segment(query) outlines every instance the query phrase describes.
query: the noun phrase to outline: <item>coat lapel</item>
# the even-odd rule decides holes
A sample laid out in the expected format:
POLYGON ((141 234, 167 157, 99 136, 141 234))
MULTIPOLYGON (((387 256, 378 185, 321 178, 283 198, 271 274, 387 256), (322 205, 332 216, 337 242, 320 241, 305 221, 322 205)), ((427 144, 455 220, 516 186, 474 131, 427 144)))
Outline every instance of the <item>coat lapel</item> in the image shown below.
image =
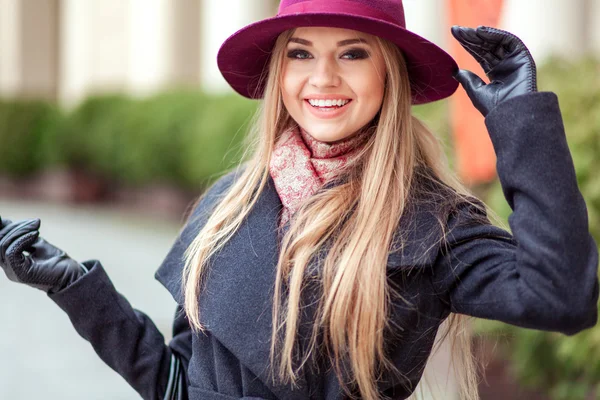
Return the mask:
MULTIPOLYGON (((211 258, 204 289, 200 296, 200 319, 207 329, 272 391, 279 399, 304 399, 309 397, 305 377, 300 375, 299 388, 293 390, 287 385, 274 385, 269 373, 269 362, 272 322, 272 304, 277 260, 279 256, 278 218, 282 205, 270 176, 266 186, 260 195, 257 203, 239 229, 220 251, 211 258)), ((394 242, 394 247, 402 242, 404 246, 399 250, 391 252, 388 261, 388 268, 393 269, 431 264, 439 249, 438 245, 441 232, 429 229, 438 225, 436 215, 439 209, 434 203, 421 204, 417 203, 410 207, 402 218, 394 242)), ((214 189, 214 195, 208 194, 205 202, 198 207, 192 220, 184 229, 156 274, 156 278, 168 288, 178 303, 182 304, 183 300, 180 284, 183 265, 183 254, 204 224, 221 190, 214 189)), ((233 178, 225 177, 222 185, 225 190, 233 178)))
POLYGON ((278 398, 287 399, 304 399, 308 397, 306 384, 302 379, 299 389, 292 391, 290 387, 281 385, 273 385, 269 373, 270 340, 272 327, 272 301, 277 261, 279 256, 277 227, 278 215, 282 206, 270 177, 267 185, 261 194, 257 203, 237 232, 211 262, 210 275, 206 282, 206 286, 200 297, 201 311, 201 319, 212 333, 248 368, 267 385, 278 398))
MULTIPOLYGON (((271 177, 259 197, 257 203, 236 233, 210 261, 205 287, 200 296, 200 319, 210 332, 271 390, 280 399, 308 399, 307 385, 301 375, 300 388, 292 390, 290 386, 274 385, 269 373, 269 362, 272 322, 272 300, 274 289, 276 266, 279 254, 277 229, 278 215, 282 207, 271 177)), ((182 302, 181 290, 178 283, 182 268, 182 254, 206 221, 207 217, 199 219, 190 230, 186 228, 157 272, 156 276, 171 292, 177 301, 182 302)))

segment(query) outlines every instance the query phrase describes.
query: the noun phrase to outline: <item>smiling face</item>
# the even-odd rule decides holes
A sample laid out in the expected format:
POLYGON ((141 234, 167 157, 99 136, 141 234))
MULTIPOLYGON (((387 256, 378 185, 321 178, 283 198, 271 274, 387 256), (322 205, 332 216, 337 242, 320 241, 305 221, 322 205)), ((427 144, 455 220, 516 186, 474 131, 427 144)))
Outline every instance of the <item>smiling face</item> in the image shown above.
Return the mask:
POLYGON ((317 140, 328 142, 333 142, 347 138, 357 132, 375 117, 383 102, 385 79, 385 64, 383 56, 373 36, 352 30, 326 27, 302 27, 296 29, 288 43, 284 56, 281 91, 284 105, 291 116, 301 127, 317 140))

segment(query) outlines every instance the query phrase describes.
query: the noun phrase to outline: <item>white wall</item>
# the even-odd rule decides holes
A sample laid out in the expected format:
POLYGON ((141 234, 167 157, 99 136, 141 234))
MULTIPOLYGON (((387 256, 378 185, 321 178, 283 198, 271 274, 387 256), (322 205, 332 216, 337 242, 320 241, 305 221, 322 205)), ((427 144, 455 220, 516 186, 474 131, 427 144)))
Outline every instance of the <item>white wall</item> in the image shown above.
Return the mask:
POLYGON ((21 83, 20 63, 21 55, 20 40, 21 42, 20 11, 19 0, 0 0, 0 95, 12 96, 18 93, 21 83))
POLYGON ((167 84, 173 73, 172 59, 170 51, 173 41, 173 8, 169 0, 129 0, 130 7, 128 24, 129 30, 128 35, 130 42, 128 50, 129 67, 127 79, 129 90, 136 94, 144 94, 158 90, 167 84))
POLYGON ((202 0, 201 28, 201 84, 207 91, 218 92, 231 90, 220 73, 216 61, 216 57, 221 44, 229 36, 245 25, 272 15, 272 5, 266 0, 251 1, 247 0, 202 0))
POLYGON ((448 50, 448 33, 446 30, 448 25, 447 20, 447 0, 404 0, 403 5, 404 5, 407 28, 421 36, 431 41, 445 50, 448 50))
POLYGON ((89 44, 90 33, 89 29, 91 17, 89 11, 90 2, 83 2, 79 0, 62 0, 59 11, 61 23, 59 27, 59 84, 57 96, 59 101, 68 106, 74 105, 84 94, 89 80, 88 61, 91 50, 89 44))
MULTIPOLYGON (((158 90, 171 83, 197 84, 209 91, 230 91, 218 70, 216 58, 219 47, 227 37, 246 24, 273 15, 275 0, 140 0, 0 0, 0 95, 8 96, 39 92, 56 92, 55 96, 67 105, 75 104, 92 91, 119 90, 142 95, 158 90), (43 35, 44 29, 51 33, 58 31, 51 39, 43 35), (32 7, 35 1, 43 2, 44 7, 32 7)), ((600 0, 506 0, 499 26, 520 36, 531 50, 538 63, 554 53, 576 57, 590 50, 600 53, 600 0)), ((408 28, 446 49, 448 44, 447 0, 404 0, 408 28)))
POLYGON ((600 0, 589 0, 589 11, 587 24, 588 28, 588 33, 590 36, 590 50, 594 52, 600 58, 600 0))
POLYGON ((585 23, 585 16, 584 0, 506 0, 500 22, 500 28, 512 32, 521 38, 531 52, 536 61, 541 61, 553 54, 558 54, 569 57, 577 57, 582 55, 586 48, 585 23))
POLYGON ((173 8, 169 0, 109 0, 95 1, 63 0, 61 11, 61 62, 59 98, 66 106, 75 105, 91 92, 110 91, 124 91, 136 95, 145 95, 165 87, 173 75, 173 59, 171 50, 173 41, 173 8))
POLYGON ((87 21, 86 28, 86 55, 85 66, 87 78, 87 90, 92 90, 96 88, 107 88, 124 89, 123 81, 127 78, 127 70, 129 63, 131 38, 130 27, 130 20, 132 16, 132 12, 125 1, 119 0, 104 0, 100 2, 87 2, 86 16, 84 17, 87 21))

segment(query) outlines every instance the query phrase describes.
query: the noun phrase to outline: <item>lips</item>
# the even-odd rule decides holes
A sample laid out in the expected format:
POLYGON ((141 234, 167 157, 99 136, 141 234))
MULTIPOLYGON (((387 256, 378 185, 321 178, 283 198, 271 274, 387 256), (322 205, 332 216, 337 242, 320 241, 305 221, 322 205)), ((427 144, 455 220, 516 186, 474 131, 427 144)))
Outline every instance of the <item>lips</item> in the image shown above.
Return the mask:
POLYGON ((320 119, 329 119, 338 117, 345 113, 353 102, 352 100, 342 106, 319 107, 315 107, 310 104, 307 99, 304 102, 306 106, 309 110, 312 115, 320 119))
POLYGON ((331 108, 333 109, 342 108, 346 106, 352 102, 352 100, 350 99, 345 99, 346 103, 344 105, 340 106, 336 105, 326 106, 315 106, 310 103, 308 99, 305 99, 305 102, 311 107, 318 109, 326 109, 331 108))
POLYGON ((311 106, 316 107, 340 107, 344 105, 350 101, 350 99, 307 99, 311 106))

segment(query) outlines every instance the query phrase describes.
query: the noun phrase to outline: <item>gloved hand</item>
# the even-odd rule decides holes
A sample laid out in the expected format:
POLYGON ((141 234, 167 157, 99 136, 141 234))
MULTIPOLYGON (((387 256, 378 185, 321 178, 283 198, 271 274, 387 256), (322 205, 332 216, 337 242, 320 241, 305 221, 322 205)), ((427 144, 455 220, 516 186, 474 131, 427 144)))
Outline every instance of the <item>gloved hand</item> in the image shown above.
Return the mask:
POLYGON ((537 91, 537 76, 535 63, 530 53, 522 41, 516 36, 506 31, 484 26, 480 26, 475 29, 456 25, 451 28, 452 34, 461 45, 479 62, 490 79, 490 83, 486 84, 480 77, 468 70, 459 70, 454 77, 461 83, 476 108, 485 116, 500 103, 510 98, 524 94, 537 91))
POLYGON ((11 281, 25 284, 39 289, 49 293, 57 292, 65 288, 87 272, 86 267, 72 259, 63 251, 55 247, 39 237, 40 219, 31 219, 15 222, 0 219, 0 266, 11 281))

